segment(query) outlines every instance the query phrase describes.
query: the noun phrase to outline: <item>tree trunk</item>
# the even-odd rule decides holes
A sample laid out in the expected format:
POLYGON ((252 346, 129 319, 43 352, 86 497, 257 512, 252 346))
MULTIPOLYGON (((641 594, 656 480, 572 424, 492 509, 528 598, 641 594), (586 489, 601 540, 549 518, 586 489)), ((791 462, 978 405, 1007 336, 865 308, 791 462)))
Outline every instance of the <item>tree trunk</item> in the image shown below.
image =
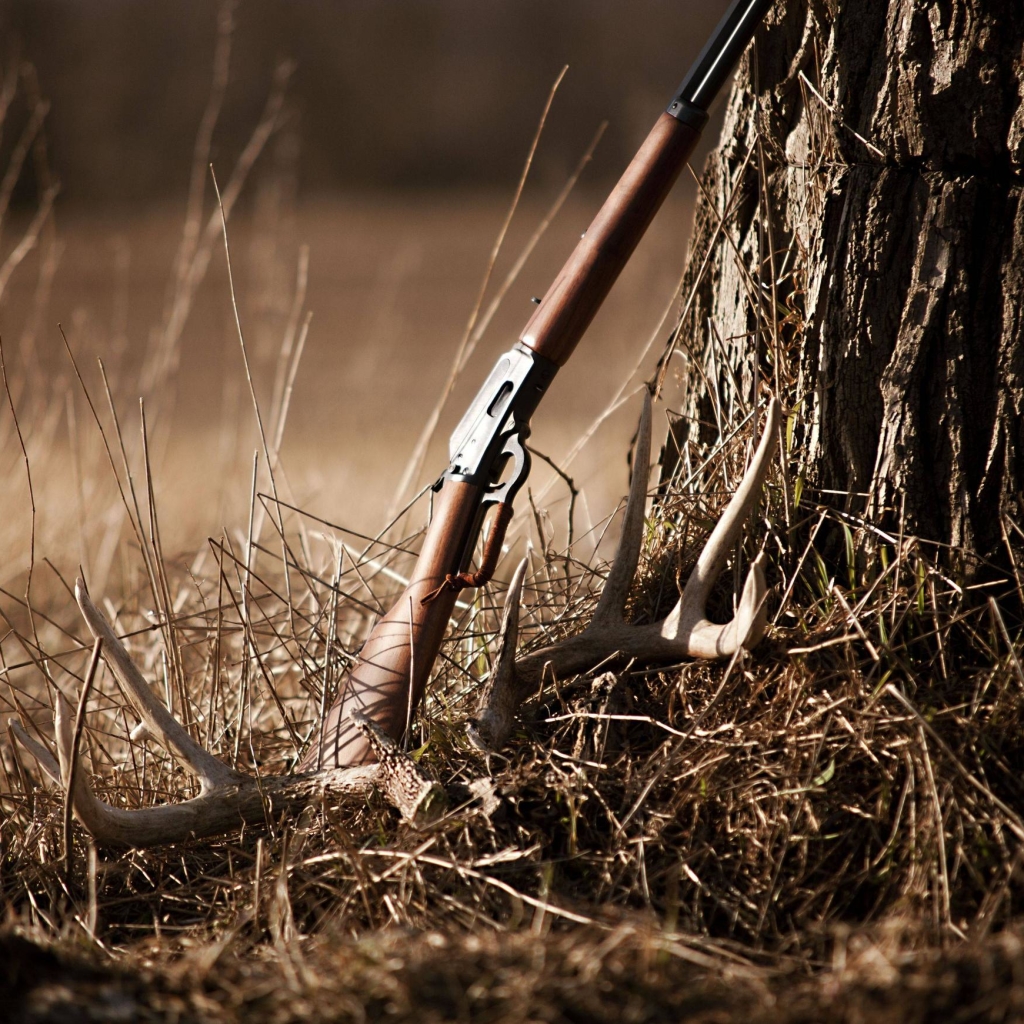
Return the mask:
POLYGON ((756 379, 766 379, 794 408, 795 445, 809 487, 840 492, 851 510, 902 519, 907 530, 990 559, 1002 552, 1005 514, 1020 519, 1019 495, 1024 475, 1024 18, 1020 0, 790 0, 777 4, 739 70, 727 108, 721 143, 706 165, 684 298, 692 298, 669 369, 683 365, 683 423, 699 423, 702 443, 714 441, 725 404, 748 408, 756 379))

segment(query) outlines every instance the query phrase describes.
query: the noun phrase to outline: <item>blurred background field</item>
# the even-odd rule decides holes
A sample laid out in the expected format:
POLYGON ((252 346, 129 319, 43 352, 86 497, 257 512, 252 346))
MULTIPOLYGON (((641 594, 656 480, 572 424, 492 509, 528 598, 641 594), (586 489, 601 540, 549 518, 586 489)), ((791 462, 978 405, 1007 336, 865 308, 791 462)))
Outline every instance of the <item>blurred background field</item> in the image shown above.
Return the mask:
MULTIPOLYGON (((299 206, 289 230, 291 246, 261 235, 259 219, 243 214, 229 226, 242 316, 258 395, 267 403, 294 293, 300 243, 310 246, 306 310, 313 313, 285 431, 282 458, 299 502, 310 511, 364 531, 379 525, 418 435, 443 387, 507 203, 490 195, 322 199, 299 206)), ((219 242, 181 338, 179 367, 161 392, 149 395, 150 425, 169 430, 165 455, 155 467, 157 494, 171 548, 240 522, 248 505, 252 458, 259 441, 232 313, 223 252, 219 242)), ((73 213, 59 221, 63 248, 53 283, 50 311, 32 345, 50 384, 64 382, 80 419, 88 413, 55 324, 59 319, 90 381, 96 357, 124 366, 117 395, 132 443, 138 432, 138 374, 151 329, 159 323, 181 223, 174 210, 158 208, 125 215, 73 213)), ((557 461, 616 394, 670 301, 682 261, 686 204, 674 203, 629 269, 577 359, 557 383, 536 422, 533 443, 557 461)), ((513 288, 452 397, 419 482, 443 468, 448 433, 497 355, 512 344, 530 312, 530 295, 543 290, 593 206, 580 197, 563 210, 537 258, 513 288)), ((626 480, 626 447, 636 413, 635 402, 599 432, 572 470, 597 510, 620 496, 626 480)), ((32 312, 39 255, 24 264, 5 298, 5 336, 17 340, 32 312)), ((38 501, 40 536, 59 544, 68 507, 52 500, 38 501)), ((66 422, 44 437, 31 417, 22 417, 31 456, 34 444, 63 447, 68 439, 66 422)), ((519 210, 520 229, 509 232, 512 251, 545 212, 539 202, 527 202, 519 210)), ((91 422, 79 422, 80 443, 100 457, 91 422)), ((42 490, 71 483, 61 468, 55 480, 41 472, 35 482, 42 490)), ((89 477, 89 487, 117 492, 103 469, 89 477)), ((19 492, 18 452, 8 448, 10 483, 19 492)), ((27 526, 9 489, 5 505, 27 526)))
MULTIPOLYGON (((682 74, 717 12, 705 10, 684 25, 674 4, 653 0, 629 3, 309 2, 79 3, 32 0, 2 7, 7 104, 0 158, 5 167, 31 142, 11 192, 0 257, 7 260, 30 228, 52 183, 60 190, 31 250, 10 274, 0 300, 0 321, 10 382, 34 477, 36 557, 48 556, 67 573, 117 549, 119 500, 100 439, 56 325, 61 323, 104 422, 109 418, 95 359, 106 364, 131 461, 139 455, 139 398, 144 397, 165 553, 194 550, 212 533, 245 527, 258 434, 233 317, 223 247, 217 227, 208 161, 228 192, 235 173, 240 187, 228 220, 236 287, 257 398, 268 415, 282 347, 311 314, 283 437, 281 456, 291 495, 305 510, 362 531, 381 526, 423 423, 442 391, 553 81, 568 64, 482 305, 488 306, 605 119, 609 124, 580 180, 503 300, 452 395, 416 482, 425 483, 444 467, 446 436, 496 356, 515 340, 530 312, 682 74), (174 284, 190 224, 202 225, 188 285, 174 284)), ((533 444, 560 464, 627 382, 652 334, 668 333, 696 187, 686 175, 536 420, 533 444)), ((606 517, 625 488, 625 454, 637 410, 633 400, 608 419, 568 469, 582 492, 581 528, 606 517)), ((21 452, 5 409, 1 578, 23 577, 29 559, 30 503, 21 452)), ((531 482, 555 515, 567 494, 541 464, 531 482)))

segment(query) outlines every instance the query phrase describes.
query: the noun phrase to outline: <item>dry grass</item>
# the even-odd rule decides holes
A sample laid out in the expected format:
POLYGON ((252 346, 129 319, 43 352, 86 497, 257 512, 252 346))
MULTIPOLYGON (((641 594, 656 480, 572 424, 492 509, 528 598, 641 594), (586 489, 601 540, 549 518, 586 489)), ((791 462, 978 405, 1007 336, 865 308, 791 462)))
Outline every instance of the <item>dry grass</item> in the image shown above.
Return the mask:
MULTIPOLYGON (((991 572, 983 584, 969 558, 852 518, 798 480, 800 424, 793 420, 760 516, 736 557, 735 573, 763 545, 772 559, 774 628, 761 648, 726 665, 614 666, 545 690, 523 709, 522 727, 504 756, 487 758, 469 748, 462 727, 489 667, 503 586, 489 587, 460 604, 413 734, 419 760, 446 786, 454 809, 427 830, 405 828, 383 802, 309 809, 301 818, 207 842, 112 856, 75 827, 70 866, 64 857, 63 800, 10 744, 3 745, 0 887, 6 916, 3 967, 21 1019, 426 1020, 817 1020, 825 1012, 846 1020, 1010 1019, 1019 1012, 1022 707, 1020 584, 991 572)), ((1 422, 7 479, 25 481, 66 469, 84 495, 117 483, 105 515, 81 524, 91 584, 143 670, 191 732, 226 762, 263 775, 290 769, 375 618, 399 589, 419 534, 361 537, 273 501, 291 499, 277 448, 290 362, 301 349, 302 301, 287 319, 278 380, 264 414, 268 439, 238 526, 183 557, 166 557, 151 470, 164 435, 129 442, 118 400, 137 383, 155 401, 170 388, 179 361, 182 317, 218 239, 201 199, 192 203, 165 317, 140 368, 107 393, 92 375, 55 381, 6 349, 10 406, 1 422), (47 445, 68 417, 70 392, 78 444, 47 445), (21 455, 19 434, 45 455, 45 465, 21 455)), ((1 713, 19 715, 47 743, 54 686, 75 699, 89 655, 60 573, 42 560, 46 537, 3 593, 1 713)), ((664 614, 741 471, 751 431, 739 405, 708 450, 689 444, 655 503, 632 608, 637 621, 664 614)), ((527 649, 577 629, 591 612, 603 581, 606 520, 563 545, 554 490, 524 500, 512 552, 532 544, 522 642, 527 649)), ((98 793, 117 806, 136 807, 192 796, 191 782, 154 743, 128 736, 135 721, 111 677, 99 673, 86 710, 83 755, 98 793)), ((797 304, 775 338, 772 377, 789 398, 800 321, 797 304)), ((273 95, 254 140, 271 138, 276 116, 273 95)), ((717 612, 729 614, 732 578, 720 583, 717 612)))

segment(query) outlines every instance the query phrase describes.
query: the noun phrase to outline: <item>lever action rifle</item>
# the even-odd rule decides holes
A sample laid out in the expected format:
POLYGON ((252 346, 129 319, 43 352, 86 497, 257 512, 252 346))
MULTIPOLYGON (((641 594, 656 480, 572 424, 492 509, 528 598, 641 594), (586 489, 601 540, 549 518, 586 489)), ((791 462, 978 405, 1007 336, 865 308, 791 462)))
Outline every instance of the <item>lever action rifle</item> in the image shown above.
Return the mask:
POLYGON ((701 54, 540 303, 513 349, 501 356, 450 439, 450 463, 434 487, 433 514, 409 584, 390 611, 374 627, 325 718, 318 737, 297 767, 299 772, 362 764, 375 759, 364 729, 358 728, 351 716, 369 719, 396 740, 404 733, 423 694, 460 589, 483 586, 494 572, 517 494, 528 476, 531 461, 524 443, 529 434, 531 417, 559 368, 568 360, 695 148, 708 118, 708 108, 730 75, 773 0, 734 0, 701 54), (494 508, 478 570, 468 571, 487 512, 494 508))

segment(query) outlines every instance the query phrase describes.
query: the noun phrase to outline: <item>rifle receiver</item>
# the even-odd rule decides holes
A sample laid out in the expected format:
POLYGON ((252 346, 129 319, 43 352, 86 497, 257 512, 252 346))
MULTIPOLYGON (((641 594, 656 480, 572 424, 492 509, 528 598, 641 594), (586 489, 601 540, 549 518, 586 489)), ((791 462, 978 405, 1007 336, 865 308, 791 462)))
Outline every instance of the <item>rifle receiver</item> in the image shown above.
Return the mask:
POLYGON ((485 503, 511 502, 529 471, 529 458, 522 445, 528 435, 530 419, 557 370, 557 365, 520 343, 500 357, 451 437, 449 447, 449 466, 436 485, 437 490, 446 479, 463 480, 485 488, 485 503), (509 458, 517 462, 510 480, 498 487, 498 481, 509 458))

